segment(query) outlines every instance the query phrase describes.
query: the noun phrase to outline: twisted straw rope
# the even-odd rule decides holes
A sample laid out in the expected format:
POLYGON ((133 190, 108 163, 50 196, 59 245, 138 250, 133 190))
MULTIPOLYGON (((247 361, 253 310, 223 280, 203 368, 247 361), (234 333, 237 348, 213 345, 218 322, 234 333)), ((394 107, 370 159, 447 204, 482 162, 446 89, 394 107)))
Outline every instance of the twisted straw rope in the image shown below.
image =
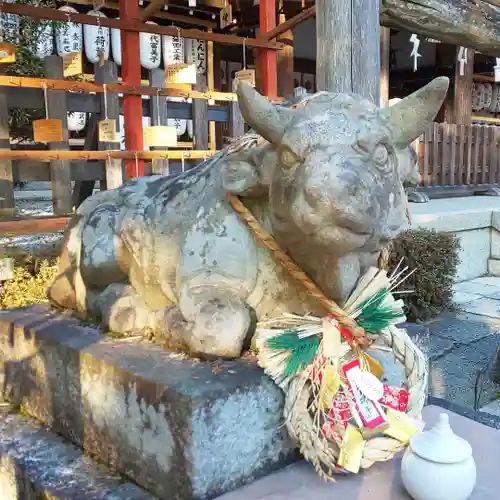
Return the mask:
MULTIPOLYGON (((337 445, 323 437, 309 410, 309 403, 311 395, 311 384, 306 377, 298 375, 292 379, 286 391, 284 414, 289 433, 300 445, 302 455, 313 464, 317 471, 324 479, 332 480, 334 474, 339 470, 335 468, 340 451, 337 445)), ((294 279, 303 285, 310 294, 343 325, 348 328, 354 338, 353 347, 370 347, 371 341, 363 330, 333 301, 327 298, 316 285, 279 246, 273 236, 266 231, 236 196, 227 194, 233 208, 255 236, 289 272, 294 279)), ((380 338, 392 351, 396 359, 404 365, 409 391, 409 402, 407 414, 416 417, 420 415, 425 402, 428 373, 425 357, 412 341, 405 330, 390 327, 381 332, 380 338)), ((395 439, 386 437, 375 437, 365 442, 361 467, 368 468, 376 462, 391 460, 393 456, 404 448, 405 444, 395 439)), ((387 267, 389 255, 389 247, 382 251, 379 261, 380 266, 387 267)))
MULTIPOLYGON (((320 475, 327 480, 332 480, 334 474, 339 472, 335 467, 340 451, 336 443, 329 441, 319 432, 314 418, 309 409, 311 393, 311 385, 305 376, 296 376, 291 382, 286 393, 284 412, 287 428, 290 434, 300 445, 300 450, 303 456, 312 463, 320 475)), ((409 402, 407 414, 412 417, 419 417, 425 402, 428 374, 426 361, 422 352, 418 349, 405 331, 394 327, 390 327, 381 333, 381 340, 392 349, 396 359, 404 365, 409 391, 409 402)), ((405 444, 395 439, 387 437, 375 437, 366 441, 360 466, 365 469, 377 462, 388 461, 405 448, 405 444)))
POLYGON ((295 263, 280 247, 272 235, 265 230, 241 201, 238 197, 228 192, 229 200, 234 210, 246 224, 255 236, 264 246, 270 250, 275 259, 283 265, 294 279, 305 287, 309 294, 313 297, 344 326, 349 330, 353 337, 353 345, 365 348, 371 344, 371 340, 366 334, 363 328, 359 327, 353 319, 347 316, 345 312, 332 300, 328 298, 310 278, 307 274, 298 267, 295 263))

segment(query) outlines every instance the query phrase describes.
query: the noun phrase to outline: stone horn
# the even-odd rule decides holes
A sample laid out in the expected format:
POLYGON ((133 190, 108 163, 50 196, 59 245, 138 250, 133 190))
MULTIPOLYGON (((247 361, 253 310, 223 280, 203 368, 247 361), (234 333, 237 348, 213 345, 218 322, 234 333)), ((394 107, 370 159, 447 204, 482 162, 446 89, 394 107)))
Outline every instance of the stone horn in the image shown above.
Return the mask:
POLYGON ((390 107, 381 109, 380 113, 387 118, 393 131, 395 144, 399 148, 403 148, 407 146, 421 135, 425 130, 426 126, 433 121, 440 109, 446 96, 449 85, 449 78, 445 77, 438 77, 422 88, 390 107))
POLYGON ((249 124, 252 129, 272 144, 279 145, 284 134, 287 125, 290 121, 293 115, 293 111, 283 109, 279 111, 276 106, 260 94, 250 85, 241 81, 237 89, 237 93, 240 110, 245 121, 249 124))

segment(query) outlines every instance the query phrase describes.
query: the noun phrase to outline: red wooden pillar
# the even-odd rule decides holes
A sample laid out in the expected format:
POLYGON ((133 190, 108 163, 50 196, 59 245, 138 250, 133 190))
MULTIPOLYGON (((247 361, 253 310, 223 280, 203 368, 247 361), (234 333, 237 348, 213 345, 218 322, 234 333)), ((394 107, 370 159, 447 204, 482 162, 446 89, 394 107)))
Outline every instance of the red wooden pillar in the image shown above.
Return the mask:
MULTIPOLYGON (((259 75, 260 73, 262 91, 263 95, 270 97, 277 97, 277 55, 275 50, 269 49, 258 49, 257 68, 259 75)), ((259 8, 260 32, 260 36, 276 27, 276 4, 275 0, 260 0, 259 8)))
MULTIPOLYGON (((124 95, 123 102, 124 123, 125 135, 125 143, 127 150, 134 151, 143 151, 142 100, 142 96, 124 95)), ((137 86, 141 85, 141 73, 140 54, 139 33, 122 30, 121 35, 122 59, 122 76, 124 84, 137 86)), ((135 21, 139 20, 139 0, 119 0, 119 5, 120 19, 127 21, 135 21)), ((144 175, 144 160, 126 160, 126 178, 128 179, 144 175)))

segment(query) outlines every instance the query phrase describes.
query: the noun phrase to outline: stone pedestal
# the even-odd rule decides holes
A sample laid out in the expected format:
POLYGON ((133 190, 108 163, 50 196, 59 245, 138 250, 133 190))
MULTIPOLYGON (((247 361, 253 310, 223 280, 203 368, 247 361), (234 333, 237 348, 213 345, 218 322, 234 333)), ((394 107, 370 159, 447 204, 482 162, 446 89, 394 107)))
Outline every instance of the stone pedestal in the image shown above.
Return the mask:
POLYGON ((179 359, 170 353, 145 342, 113 339, 102 335, 97 329, 50 310, 43 305, 27 308, 0 311, 0 372, 3 376, 0 395, 87 451, 111 468, 120 472, 161 499, 207 499, 235 489, 295 460, 297 453, 282 424, 283 395, 255 363, 242 360, 212 364, 179 359))

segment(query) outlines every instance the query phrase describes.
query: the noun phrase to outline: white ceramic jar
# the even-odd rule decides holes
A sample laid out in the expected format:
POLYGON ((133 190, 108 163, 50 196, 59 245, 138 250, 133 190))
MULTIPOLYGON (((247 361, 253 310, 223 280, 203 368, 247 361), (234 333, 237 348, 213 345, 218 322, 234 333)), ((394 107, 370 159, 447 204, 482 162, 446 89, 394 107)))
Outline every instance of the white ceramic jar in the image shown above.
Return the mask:
POLYGON ((468 442, 454 434, 449 424, 448 414, 442 413, 437 424, 429 431, 416 434, 412 439, 403 457, 401 473, 404 486, 414 500, 465 500, 469 498, 474 488, 476 481, 476 468, 472 453, 472 448, 468 442))

